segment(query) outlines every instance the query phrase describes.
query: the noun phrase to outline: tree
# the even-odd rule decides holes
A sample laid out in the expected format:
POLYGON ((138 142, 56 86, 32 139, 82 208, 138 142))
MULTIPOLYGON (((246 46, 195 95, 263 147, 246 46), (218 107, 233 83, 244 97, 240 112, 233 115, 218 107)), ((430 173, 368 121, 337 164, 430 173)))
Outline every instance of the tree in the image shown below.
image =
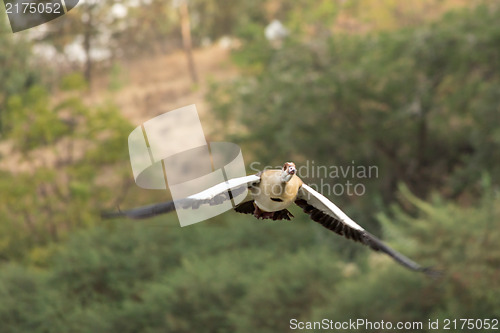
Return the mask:
POLYGON ((22 93, 38 82, 40 78, 39 72, 35 71, 30 64, 31 56, 31 44, 23 38, 14 38, 12 33, 6 22, 6 15, 2 14, 0 17, 0 44, 2 47, 0 50, 0 61, 2 65, 0 68, 0 99, 0 133, 2 133, 4 128, 6 103, 10 96, 15 94, 22 93))
POLYGON ((112 10, 115 0, 88 0, 80 2, 78 6, 62 19, 56 20, 50 23, 52 27, 40 40, 48 42, 55 47, 58 52, 64 53, 64 48, 68 45, 76 42, 80 43, 85 55, 83 74, 91 88, 92 82, 92 78, 94 57, 93 52, 97 46, 105 47, 111 54, 115 51, 114 36, 119 30, 119 26, 124 17, 115 15, 112 10))
POLYGON ((194 83, 198 83, 198 75, 196 69, 192 52, 191 26, 189 14, 188 4, 188 0, 183 0, 178 3, 180 18, 182 37, 184 52, 185 52, 188 65, 188 69, 190 74, 191 79, 194 83))
MULTIPOLYGON (((64 238, 70 231, 87 227, 95 223, 95 215, 101 202, 112 195, 99 180, 99 170, 105 165, 127 160, 128 155, 123 145, 130 130, 130 124, 121 117, 117 109, 111 105, 93 108, 86 107, 72 90, 81 89, 85 86, 83 78, 77 75, 70 75, 63 80, 61 89, 67 90, 68 97, 52 106, 47 90, 39 86, 34 86, 26 93, 9 98, 5 119, 8 126, 5 132, 5 138, 12 146, 7 163, 0 175, 0 189, 3 194, 0 209, 2 216, 0 243, 0 256, 5 259, 20 258, 35 247, 44 246, 64 238)), ((120 185, 122 175, 113 181, 120 185)))
POLYGON ((500 12, 497 7, 482 5, 473 10, 459 11, 445 16, 443 20, 417 28, 369 35, 345 35, 317 36, 315 44, 299 37, 290 39, 281 50, 273 50, 261 41, 246 44, 238 54, 246 53, 247 75, 228 85, 215 87, 209 94, 214 110, 229 130, 230 139, 254 147, 260 142, 266 142, 267 149, 254 149, 255 155, 267 165, 279 165, 282 160, 295 159, 296 163, 314 160, 323 165, 345 165, 355 161, 360 164, 377 166, 385 181, 373 180, 377 187, 372 197, 380 199, 376 193, 381 193, 386 202, 391 201, 398 182, 403 181, 419 196, 424 197, 437 186, 454 198, 470 195, 480 179, 480 170, 489 170, 495 179, 500 177, 499 162, 494 153, 500 143, 497 139, 500 119, 495 111, 495 88, 499 80, 496 57, 498 46, 498 32, 490 27, 499 19, 500 12), (453 131, 442 131, 452 126, 453 131))

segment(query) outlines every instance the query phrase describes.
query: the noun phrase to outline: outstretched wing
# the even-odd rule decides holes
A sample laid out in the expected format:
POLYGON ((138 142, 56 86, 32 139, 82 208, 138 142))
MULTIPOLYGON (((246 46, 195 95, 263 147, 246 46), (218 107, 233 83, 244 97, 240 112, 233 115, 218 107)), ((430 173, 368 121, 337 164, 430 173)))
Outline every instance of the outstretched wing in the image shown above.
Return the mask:
POLYGON ((112 212, 104 212, 100 215, 104 218, 126 217, 136 219, 148 218, 154 216, 171 212, 180 207, 184 209, 197 209, 200 205, 207 204, 212 206, 221 204, 226 201, 243 193, 249 185, 257 184, 260 180, 260 174, 231 179, 225 182, 218 184, 203 191, 192 195, 186 198, 174 201, 170 201, 136 208, 124 211, 112 212))
POLYGON ((414 271, 421 271, 431 276, 437 276, 439 273, 428 268, 425 268, 403 255, 389 247, 376 237, 366 231, 351 219, 333 203, 324 196, 307 185, 303 184, 300 189, 295 203, 305 211, 312 219, 327 228, 349 239, 360 242, 368 246, 373 250, 382 252, 390 256, 400 264, 414 271))

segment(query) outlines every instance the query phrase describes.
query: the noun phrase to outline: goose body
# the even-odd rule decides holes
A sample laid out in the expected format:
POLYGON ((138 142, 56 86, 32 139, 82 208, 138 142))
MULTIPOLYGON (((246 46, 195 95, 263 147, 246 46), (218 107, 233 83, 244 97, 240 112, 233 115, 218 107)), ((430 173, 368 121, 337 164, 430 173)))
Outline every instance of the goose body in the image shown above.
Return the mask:
POLYGON ((261 211, 270 212, 280 211, 289 207, 295 200, 302 183, 301 179, 295 175, 287 182, 280 182, 281 174, 281 170, 266 170, 261 175, 261 181, 257 184, 250 188, 250 192, 255 204, 261 211))
POLYGON ((375 251, 379 251, 388 255, 401 265, 411 270, 423 272, 431 276, 438 276, 437 272, 421 266, 405 256, 391 248, 376 237, 368 232, 350 218, 330 200, 303 182, 296 174, 295 164, 291 162, 286 162, 281 169, 265 170, 253 175, 238 178, 234 178, 181 200, 165 202, 123 211, 102 214, 104 218, 125 217, 136 219, 146 218, 170 212, 180 207, 184 209, 195 209, 203 204, 216 205, 231 199, 233 195, 228 195, 228 191, 235 195, 241 193, 242 188, 249 188, 251 200, 241 203, 235 207, 235 211, 246 214, 253 214, 257 219, 290 220, 294 216, 286 209, 294 203, 302 209, 314 221, 326 228, 340 235, 366 245, 375 251))

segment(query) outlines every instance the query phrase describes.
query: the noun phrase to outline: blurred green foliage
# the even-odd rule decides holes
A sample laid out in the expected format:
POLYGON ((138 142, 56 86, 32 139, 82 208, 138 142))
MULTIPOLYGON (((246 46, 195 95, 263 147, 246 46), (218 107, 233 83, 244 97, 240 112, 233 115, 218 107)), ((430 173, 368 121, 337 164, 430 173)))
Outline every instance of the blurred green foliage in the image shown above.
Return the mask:
POLYGON ((190 0, 188 3, 190 8, 193 31, 193 35, 197 43, 202 42, 203 38, 208 38, 213 41, 225 36, 229 36, 238 35, 238 31, 249 25, 265 25, 267 21, 265 10, 265 5, 267 1, 263 0, 250 1, 234 0, 224 0, 220 1, 216 0, 190 0))
MULTIPOLYGON (((129 158, 124 144, 131 126, 112 105, 90 108, 83 103, 78 91, 85 88, 85 82, 80 75, 70 75, 62 80, 61 87, 66 95, 56 103, 51 102, 49 93, 40 86, 34 86, 25 93, 8 98, 6 113, 5 140, 11 149, 4 159, 5 170, 0 173, 0 190, 3 194, 0 203, 1 218, 0 229, 0 257, 7 260, 24 258, 29 251, 34 251, 29 259, 35 262, 42 261, 47 253, 37 247, 50 244, 63 238, 71 231, 93 225, 101 202, 114 196, 111 186, 115 180, 107 184, 100 179, 99 170, 107 165, 114 165, 129 158)), ((125 176, 126 171, 115 175, 118 180, 125 176)))
POLYGON ((346 165, 354 161, 361 165, 377 165, 385 180, 376 182, 376 192, 381 193, 386 202, 392 200, 398 182, 403 181, 421 197, 437 188, 452 199, 465 195, 476 196, 481 173, 487 170, 497 181, 500 174, 500 155, 495 153, 500 147, 500 113, 497 104, 500 66, 498 50, 500 31, 496 24, 500 18, 500 11, 497 7, 483 5, 471 11, 466 10, 449 13, 441 21, 422 27, 368 35, 333 35, 319 36, 313 41, 302 36, 290 37, 282 48, 274 49, 264 39, 251 41, 236 53, 237 63, 250 70, 246 76, 228 84, 214 85, 208 96, 222 123, 214 132, 224 129, 232 134, 230 139, 246 145, 256 158, 267 165, 280 165, 282 160, 294 159, 297 165, 311 159, 322 165, 346 165), (266 149, 260 149, 262 141, 266 142, 266 149))
POLYGON ((498 268, 500 264, 499 230, 491 227, 500 216, 500 199, 490 190, 476 208, 465 208, 444 201, 438 195, 429 203, 422 201, 401 187, 401 202, 414 208, 414 214, 405 213, 394 204, 393 213, 399 223, 390 222, 385 214, 379 218, 390 225, 386 238, 389 243, 417 259, 443 269, 443 278, 435 281, 401 268, 388 258, 365 249, 363 259, 355 263, 346 262, 327 245, 340 239, 321 226, 300 220, 292 222, 264 222, 228 214, 213 221, 185 228, 178 228, 175 217, 163 217, 150 221, 116 221, 74 234, 66 244, 51 254, 46 273, 30 272, 13 264, 4 265, 4 270, 0 277, 0 293, 4 301, 0 307, 0 318, 6 318, 11 327, 31 328, 35 331, 58 331, 58 327, 77 332, 158 332, 162 331, 175 332, 278 332, 287 331, 291 317, 304 321, 329 319, 342 321, 348 319, 365 318, 372 321, 425 321, 429 318, 494 318, 500 312, 498 268), (312 230, 328 235, 328 241, 317 242, 312 230), (11 315, 12 311, 23 313, 21 317, 11 315))
POLYGON ((108 86, 108 90, 114 92, 118 91, 123 88, 124 84, 125 86, 127 82, 127 76, 123 67, 117 63, 113 63, 113 64, 110 69, 109 77, 110 77, 108 86))
POLYGON ((8 98, 13 95, 23 92, 31 86, 39 82, 39 74, 29 62, 30 58, 31 45, 25 38, 11 38, 11 30, 8 24, 6 15, 2 12, 0 16, 0 71, 0 134, 2 133, 5 120, 5 116, 4 112, 8 98))

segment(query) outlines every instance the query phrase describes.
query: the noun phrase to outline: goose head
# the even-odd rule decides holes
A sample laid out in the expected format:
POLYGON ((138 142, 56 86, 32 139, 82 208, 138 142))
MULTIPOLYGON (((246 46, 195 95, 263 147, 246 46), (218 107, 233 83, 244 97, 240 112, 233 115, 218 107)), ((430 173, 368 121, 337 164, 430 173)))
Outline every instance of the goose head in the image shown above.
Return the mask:
POLYGON ((297 171, 296 168, 295 164, 292 162, 287 162, 285 163, 284 163, 281 174, 281 180, 282 182, 286 182, 290 181, 290 180, 296 172, 297 171))

